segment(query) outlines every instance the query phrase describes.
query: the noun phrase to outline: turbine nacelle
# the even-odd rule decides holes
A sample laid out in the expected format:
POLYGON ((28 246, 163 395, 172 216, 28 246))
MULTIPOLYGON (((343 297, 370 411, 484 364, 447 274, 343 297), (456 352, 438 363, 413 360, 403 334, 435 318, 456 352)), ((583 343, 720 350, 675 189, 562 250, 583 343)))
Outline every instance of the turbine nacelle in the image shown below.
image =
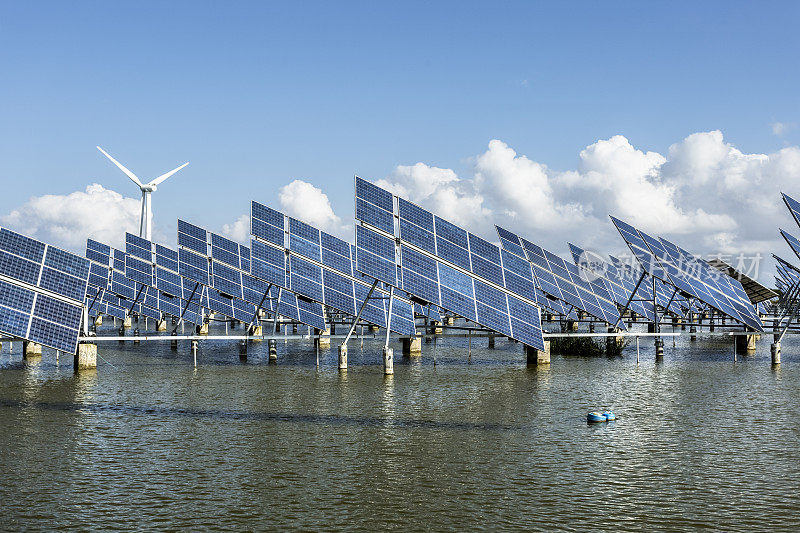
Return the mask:
POLYGON ((116 160, 101 148, 97 146, 98 149, 139 187, 142 193, 140 228, 139 236, 151 241, 152 211, 150 197, 150 193, 156 191, 158 185, 177 172, 189 164, 188 162, 168 172, 161 175, 147 183, 142 183, 136 175, 116 160))

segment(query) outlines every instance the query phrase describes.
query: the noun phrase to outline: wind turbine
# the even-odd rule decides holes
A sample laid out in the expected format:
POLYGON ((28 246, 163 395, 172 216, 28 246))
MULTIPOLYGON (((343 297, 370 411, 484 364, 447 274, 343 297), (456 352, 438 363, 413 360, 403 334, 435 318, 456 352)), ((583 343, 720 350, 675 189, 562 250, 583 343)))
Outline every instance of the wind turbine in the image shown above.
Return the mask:
POLYGON ((144 184, 139 180, 137 176, 107 153, 101 147, 97 146, 98 150, 100 151, 132 180, 140 189, 142 194, 141 207, 141 214, 139 236, 149 241, 152 240, 152 214, 151 193, 157 190, 157 186, 174 174, 188 165, 188 162, 154 179, 148 183, 144 184))

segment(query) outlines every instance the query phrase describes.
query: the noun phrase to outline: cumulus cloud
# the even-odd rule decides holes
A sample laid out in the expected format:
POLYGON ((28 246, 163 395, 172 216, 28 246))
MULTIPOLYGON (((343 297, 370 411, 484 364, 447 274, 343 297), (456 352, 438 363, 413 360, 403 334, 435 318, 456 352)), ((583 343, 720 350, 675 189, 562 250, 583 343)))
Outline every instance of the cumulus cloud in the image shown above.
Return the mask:
POLYGON ((126 197, 99 184, 95 183, 86 187, 85 191, 78 191, 65 195, 46 195, 31 198, 23 205, 0 218, 3 226, 40 240, 81 254, 85 253, 86 239, 91 238, 124 249, 124 236, 126 231, 138 234, 140 215, 140 200, 126 197))
MULTIPOLYGON (((495 223, 512 229, 566 257, 566 241, 608 253, 624 253, 627 249, 608 217, 610 213, 649 232, 667 237, 702 256, 721 254, 733 259, 738 255, 769 257, 774 250, 787 251, 777 232, 778 226, 792 223, 780 199, 781 190, 800 196, 796 178, 800 173, 800 148, 791 146, 769 154, 745 153, 725 141, 721 131, 697 132, 670 146, 665 154, 635 147, 625 136, 618 135, 592 143, 579 153, 576 168, 558 172, 517 152, 501 140, 490 140, 486 150, 472 159, 471 175, 459 176, 451 169, 428 166, 422 162, 409 166, 398 166, 391 174, 375 183, 409 198, 480 235, 496 241, 495 223)), ((761 265, 761 277, 769 282, 768 269, 761 265)))
POLYGON ((341 218, 334 213, 328 197, 322 190, 307 182, 300 180, 295 180, 279 189, 279 200, 283 211, 287 214, 339 237, 351 240, 352 225, 344 224, 341 218))
POLYGON ((250 235, 250 215, 241 215, 237 220, 230 224, 224 224, 222 228, 221 234, 226 237, 237 242, 248 245, 249 247, 250 235))

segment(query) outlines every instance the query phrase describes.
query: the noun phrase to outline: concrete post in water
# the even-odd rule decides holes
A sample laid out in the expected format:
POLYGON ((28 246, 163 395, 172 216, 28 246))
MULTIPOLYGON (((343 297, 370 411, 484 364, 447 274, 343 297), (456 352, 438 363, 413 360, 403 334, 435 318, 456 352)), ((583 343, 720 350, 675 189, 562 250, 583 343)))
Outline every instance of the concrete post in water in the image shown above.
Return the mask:
MULTIPOLYGON (((174 339, 170 341, 171 349, 173 350, 177 350, 178 342, 176 339, 174 339)), ((177 334, 174 330, 171 335, 174 336, 178 335, 177 334)))
POLYGON ((594 333, 595 331, 595 323, 593 322, 592 321, 589 325, 589 331, 590 333, 594 333))
POLYGON ((737 353, 746 354, 754 352, 756 349, 756 334, 749 334, 747 335, 737 335, 735 338, 736 345, 736 349, 737 353))
POLYGON ((771 346, 771 356, 773 365, 777 365, 781 364, 781 346, 780 342, 774 342, 771 346))
MULTIPOLYGON (((250 329, 249 331, 249 335, 252 336, 262 336, 263 334, 262 326, 259 324, 253 324, 250 329)), ((262 339, 252 339, 255 341, 259 341, 262 339)))
POLYGON ((664 354, 664 343, 661 337, 656 337, 655 342, 655 348, 656 354, 655 354, 657 359, 663 358, 664 354))
POLYGON ((244 338, 239 341, 239 352, 240 360, 246 360, 247 358, 247 342, 244 338))
POLYGON ((123 321, 123 325, 122 327, 126 329, 130 329, 132 326, 132 318, 131 316, 127 316, 123 321))
MULTIPOLYGON (((616 353, 618 348, 624 344, 624 336, 610 336, 606 338, 606 350, 607 354, 616 353)), ((608 333, 619 333, 620 331, 618 328, 610 327, 607 330, 608 333)))
POLYGON ((322 331, 316 330, 318 336, 315 340, 315 344, 321 349, 329 349, 331 343, 330 339, 331 333, 331 329, 330 327, 322 331))
POLYGON ((647 332, 650 333, 655 333, 655 323, 650 322, 647 326, 647 332))
POLYGON ((709 330, 710 332, 714 332, 715 328, 715 323, 713 317, 709 319, 709 330))
POLYGON ((293 323, 292 326, 292 334, 295 335, 298 333, 298 325, 297 323, 293 323))
POLYGON ((135 338, 140 336, 139 327, 135 328, 133 332, 134 340, 134 344, 138 344, 141 342, 135 338))
POLYGON ((548 322, 552 322, 553 318, 553 317, 552 313, 548 312, 545 315, 545 320, 548 322))
POLYGON ((420 356, 421 354, 422 344, 421 337, 415 337, 413 338, 408 338, 402 339, 402 356, 420 356))
POLYGON ((550 341, 546 340, 544 342, 544 350, 538 350, 530 346, 524 345, 524 352, 525 352, 528 365, 549 365, 551 361, 550 358, 550 341))
POLYGON ((156 331, 162 332, 167 330, 167 324, 165 319, 161 319, 156 322, 156 331))
POLYGON ((37 358, 42 356, 42 345, 29 341, 23 341, 23 359, 37 358))
POLYGON ((568 320, 566 324, 566 327, 567 331, 578 331, 578 324, 577 322, 572 320, 568 320))
POLYGON ((375 325, 371 325, 369 329, 371 332, 376 333, 379 331, 379 326, 375 325))
POLYGON ((275 339, 269 339, 268 344, 269 362, 277 362, 277 343, 275 339))
POLYGON ((208 335, 209 333, 209 324, 208 322, 204 322, 203 324, 196 327, 196 331, 198 335, 208 335))
POLYGON ((393 375, 393 349, 388 347, 384 347, 383 352, 384 374, 387 375, 393 375))
POLYGON ((98 316, 95 318, 94 325, 97 327, 101 326, 103 321, 102 316, 98 316))
POLYGON ((348 358, 347 345, 340 345, 338 353, 338 366, 339 370, 346 370, 348 365, 348 358))
POLYGON ((97 345, 90 343, 79 343, 76 353, 74 355, 74 370, 76 371, 96 368, 97 364, 97 345))
POLYGON ((494 349, 495 347, 495 336, 496 335, 490 334, 488 338, 488 348, 490 349, 494 349))

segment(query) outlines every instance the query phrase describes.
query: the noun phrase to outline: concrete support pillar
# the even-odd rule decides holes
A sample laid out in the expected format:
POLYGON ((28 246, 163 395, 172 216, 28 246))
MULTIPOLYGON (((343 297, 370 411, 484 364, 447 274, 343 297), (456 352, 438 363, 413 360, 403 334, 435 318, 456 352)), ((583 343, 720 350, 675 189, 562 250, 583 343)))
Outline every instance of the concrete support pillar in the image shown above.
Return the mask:
POLYGON ((589 325, 589 331, 590 333, 594 333, 595 331, 595 323, 593 322, 592 321, 589 325))
POLYGON ((205 323, 196 327, 196 331, 198 335, 208 335, 209 333, 209 323, 205 323))
POLYGON ((567 331, 578 331, 578 321, 568 320, 566 326, 567 331))
POLYGON ((37 358, 41 357, 42 353, 42 345, 29 341, 23 341, 23 359, 37 358))
POLYGON ((584 320, 586 317, 586 315, 584 311, 580 311, 580 309, 577 313, 578 320, 584 320))
POLYGON ((247 358, 247 342, 244 338, 239 341, 239 352, 240 360, 246 360, 247 358))
POLYGON ((745 354, 754 352, 756 349, 756 334, 749 334, 747 335, 737 335, 735 338, 736 345, 736 349, 737 353, 745 354))
POLYGON ((432 324, 433 324, 432 333, 437 334, 441 334, 443 333, 443 329, 438 321, 433 321, 432 324))
POLYGON ((663 341, 660 337, 656 337, 655 340, 655 352, 656 359, 658 359, 663 358, 664 354, 664 345, 663 341))
POLYGON ((369 329, 370 329, 371 332, 376 333, 380 330, 379 326, 375 325, 371 325, 369 329))
POLYGON ((421 337, 410 338, 402 339, 402 356, 420 356, 421 354, 422 344, 421 337))
POLYGON ((490 349, 494 349, 495 347, 495 336, 490 334, 490 335, 488 338, 488 348, 490 349))
POLYGON ((444 319, 444 324, 448 326, 450 326, 454 325, 454 317, 452 316, 446 316, 444 319))
POLYGON ((394 373, 393 368, 393 349, 388 347, 384 347, 383 352, 384 374, 387 375, 391 375, 394 373))
POLYGON ((771 357, 773 365, 779 365, 781 362, 781 346, 780 342, 774 342, 771 346, 771 357))
MULTIPOLYGON (((606 338, 606 353, 616 353, 617 349, 623 346, 624 342, 624 337, 620 336, 610 336, 606 338)), ((620 331, 618 328, 609 327, 607 331, 609 333, 619 333, 620 331)))
POLYGON ((551 361, 550 358, 550 341, 546 340, 544 342, 545 350, 538 350, 532 347, 525 345, 524 348, 528 365, 549 365, 551 361))
POLYGON ((269 339, 268 344, 269 362, 277 362, 277 344, 275 339, 269 339))
POLYGON ((546 313, 545 314, 545 320, 548 322, 552 322, 553 318, 553 317, 552 313, 548 312, 546 313))
POLYGON ((165 319, 161 319, 156 322, 156 331, 162 332, 167 330, 167 323, 165 319))
MULTIPOLYGON (((174 339, 170 341, 170 346, 173 351, 177 350, 178 345, 178 341, 175 339, 174 339)), ((175 331, 174 333, 173 331, 172 336, 176 336, 177 335, 175 331)))
POLYGON ((140 332, 138 327, 133 330, 134 342, 134 344, 138 344, 141 342, 137 339, 140 335, 140 332))
POLYGON ((710 332, 714 332, 715 330, 715 323, 713 318, 711 318, 709 322, 709 330, 710 332))
POLYGON ((298 324, 296 323, 295 322, 292 326, 292 334, 295 335, 298 333, 298 324))
POLYGON ((94 321, 94 325, 97 327, 101 326, 103 321, 103 320, 102 316, 97 316, 94 321))
POLYGON ((315 338, 315 344, 321 349, 330 349, 331 340, 330 342, 331 331, 330 327, 325 330, 319 333, 319 337, 315 338))
POLYGON ((647 332, 650 333, 655 333, 655 324, 651 322, 647 324, 647 332))
MULTIPOLYGON (((259 324, 254 324, 250 327, 249 334, 251 336, 262 336, 263 334, 262 326, 259 324)), ((260 341, 260 339, 253 339, 256 341, 260 341)))
POLYGON ((79 343, 77 350, 74 356, 74 370, 77 371, 88 369, 95 369, 97 365, 97 345, 90 343, 79 343))
POLYGON ((695 325, 691 325, 690 328, 690 340, 692 341, 696 341, 697 337, 696 332, 697 334, 697 328, 695 325))
POLYGON ((131 316, 127 316, 124 320, 123 322, 123 326, 122 327, 126 329, 130 329, 132 326, 132 318, 131 316))
POLYGON ((339 370, 346 370, 348 366, 348 358, 347 345, 340 345, 338 353, 338 366, 339 370))

